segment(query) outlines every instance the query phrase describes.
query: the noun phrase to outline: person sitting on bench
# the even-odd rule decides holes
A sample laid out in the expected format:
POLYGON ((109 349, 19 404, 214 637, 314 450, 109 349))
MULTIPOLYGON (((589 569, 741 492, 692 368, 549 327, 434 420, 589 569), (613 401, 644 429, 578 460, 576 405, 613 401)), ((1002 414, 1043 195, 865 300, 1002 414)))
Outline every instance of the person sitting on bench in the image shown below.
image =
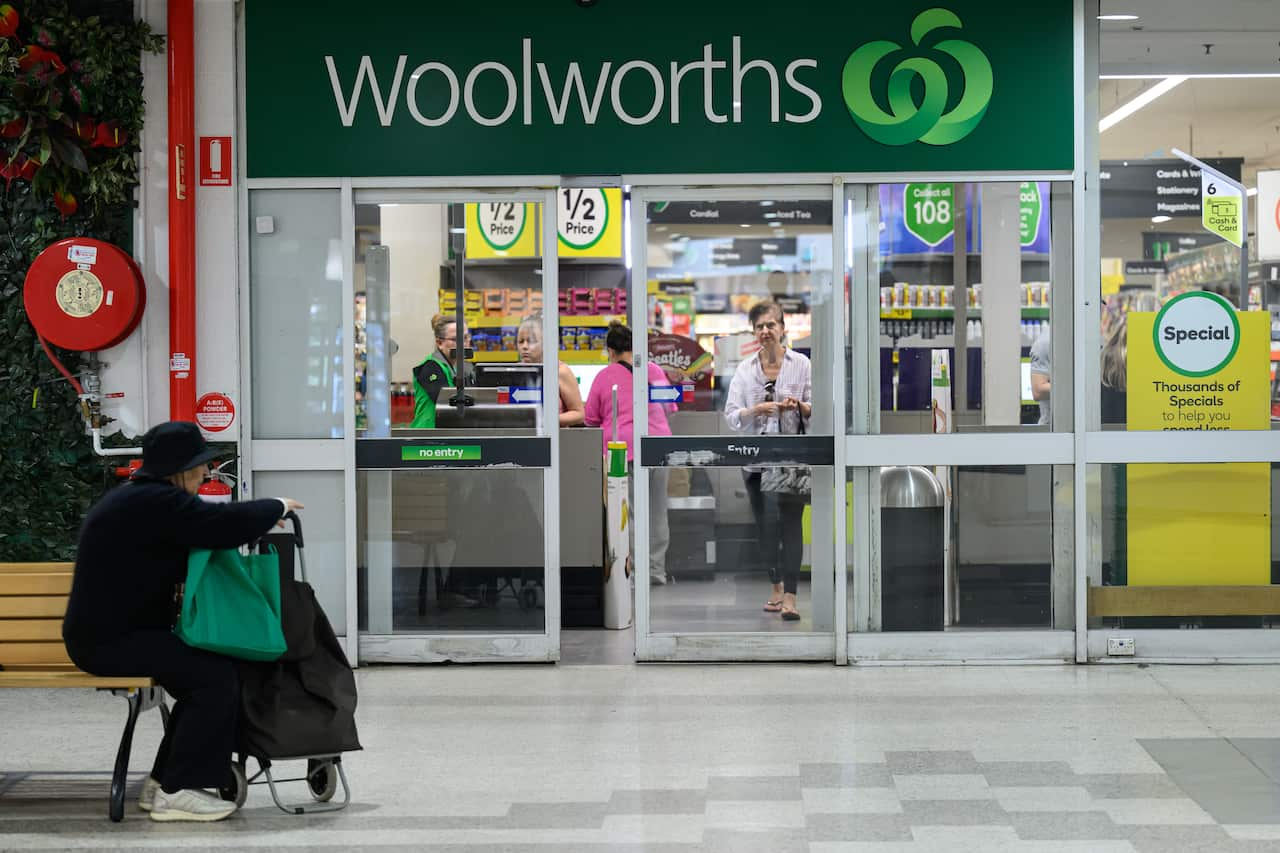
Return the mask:
POLYGON ((176 703, 149 777, 144 783, 139 804, 156 821, 218 821, 230 815, 237 806, 205 791, 229 785, 240 688, 233 659, 186 646, 173 632, 191 548, 233 549, 259 538, 301 504, 285 497, 222 504, 206 503, 195 495, 217 453, 208 448, 196 424, 176 421, 159 424, 142 436, 143 464, 129 482, 113 489, 90 509, 81 526, 73 582, 62 630, 69 657, 83 671, 100 676, 145 676, 154 678, 176 703))

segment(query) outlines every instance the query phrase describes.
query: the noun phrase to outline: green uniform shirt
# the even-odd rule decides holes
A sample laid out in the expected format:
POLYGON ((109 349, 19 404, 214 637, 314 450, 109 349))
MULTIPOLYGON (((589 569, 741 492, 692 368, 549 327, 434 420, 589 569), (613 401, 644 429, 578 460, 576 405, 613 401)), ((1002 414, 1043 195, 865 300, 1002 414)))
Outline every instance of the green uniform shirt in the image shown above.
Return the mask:
POLYGON ((442 387, 454 385, 454 370, 443 358, 434 353, 414 368, 415 413, 410 427, 422 429, 436 428, 436 419, 437 396, 442 387))

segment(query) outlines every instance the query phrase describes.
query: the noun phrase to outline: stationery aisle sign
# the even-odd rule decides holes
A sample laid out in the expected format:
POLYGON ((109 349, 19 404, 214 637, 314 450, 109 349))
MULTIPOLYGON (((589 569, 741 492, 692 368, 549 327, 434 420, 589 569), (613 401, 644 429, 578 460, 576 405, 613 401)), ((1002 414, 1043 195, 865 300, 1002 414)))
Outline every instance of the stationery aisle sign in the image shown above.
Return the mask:
MULTIPOLYGON (((1269 357, 1270 317, 1266 312, 1237 312, 1226 299, 1208 292, 1188 292, 1169 301, 1160 312, 1128 313, 1127 421, 1129 430, 1190 431, 1269 430, 1269 357)), ((1128 585, 1262 585, 1270 583, 1271 473, 1269 463, 1232 463, 1228 464, 1130 464, 1127 469, 1128 585)))

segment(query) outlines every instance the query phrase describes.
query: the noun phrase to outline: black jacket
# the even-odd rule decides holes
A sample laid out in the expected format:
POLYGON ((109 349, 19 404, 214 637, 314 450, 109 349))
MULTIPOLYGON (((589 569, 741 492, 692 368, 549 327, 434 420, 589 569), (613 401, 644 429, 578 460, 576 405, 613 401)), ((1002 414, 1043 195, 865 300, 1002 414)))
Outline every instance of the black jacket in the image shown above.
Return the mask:
POLYGON ((85 643, 105 642, 136 630, 169 630, 176 618, 175 586, 185 581, 190 548, 236 548, 265 534, 282 516, 285 509, 279 500, 269 499, 223 504, 207 503, 166 481, 142 478, 117 487, 92 507, 82 523, 72 588, 63 625, 63 639, 85 643))

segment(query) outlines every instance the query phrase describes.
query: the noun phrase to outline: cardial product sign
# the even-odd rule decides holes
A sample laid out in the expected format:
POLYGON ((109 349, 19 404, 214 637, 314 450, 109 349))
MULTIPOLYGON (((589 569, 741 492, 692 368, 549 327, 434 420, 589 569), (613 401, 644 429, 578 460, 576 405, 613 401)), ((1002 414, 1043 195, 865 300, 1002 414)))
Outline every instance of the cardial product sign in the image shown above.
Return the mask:
POLYGON ((590 6, 495 0, 482 4, 446 4, 388 0, 362 14, 357 28, 332 25, 350 19, 351 5, 330 0, 251 0, 245 5, 249 176, 544 174, 833 171, 1070 170, 1073 150, 1073 2, 1041 0, 1031 12, 1021 0, 941 0, 933 6, 809 3, 787 11, 760 0, 618 0, 590 6))

